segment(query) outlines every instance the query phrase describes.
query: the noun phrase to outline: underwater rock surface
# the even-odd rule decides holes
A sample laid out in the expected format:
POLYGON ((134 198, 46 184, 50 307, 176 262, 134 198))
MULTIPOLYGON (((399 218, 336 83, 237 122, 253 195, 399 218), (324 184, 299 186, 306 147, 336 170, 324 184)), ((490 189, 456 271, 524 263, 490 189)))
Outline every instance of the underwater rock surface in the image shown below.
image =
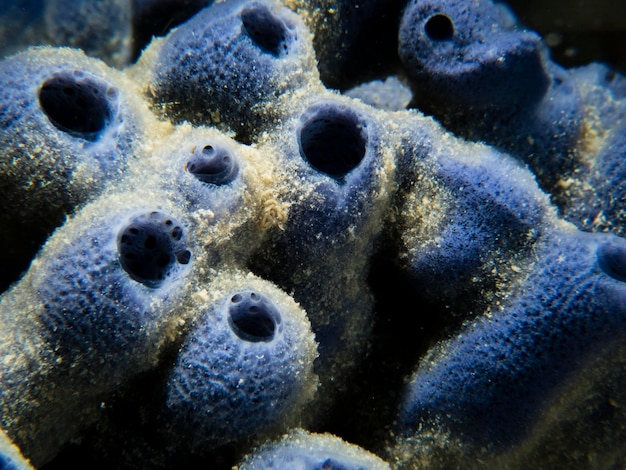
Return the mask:
POLYGON ((168 0, 75 2, 34 0, 0 7, 0 20, 12 17, 24 28, 9 41, 11 25, 1 27, 0 84, 0 239, 3 243, 0 306, 0 460, 5 468, 214 468, 398 469, 435 468, 621 467, 626 461, 626 229, 623 206, 626 201, 626 78, 602 63, 567 70, 552 61, 545 40, 521 24, 507 7, 487 0, 334 1, 265 0, 185 1, 177 11, 168 0), (77 30, 70 7, 90 17, 77 30))

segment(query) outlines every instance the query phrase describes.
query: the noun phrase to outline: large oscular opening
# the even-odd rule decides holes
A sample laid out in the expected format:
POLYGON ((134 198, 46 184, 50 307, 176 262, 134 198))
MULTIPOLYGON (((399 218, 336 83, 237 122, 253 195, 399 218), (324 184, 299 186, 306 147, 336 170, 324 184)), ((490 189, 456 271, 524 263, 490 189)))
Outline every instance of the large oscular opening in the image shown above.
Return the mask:
POLYGON ((331 103, 325 103, 307 111, 305 119, 299 130, 299 143, 301 156, 315 169, 337 179, 341 178, 358 166, 366 154, 367 142, 367 136, 364 125, 357 114, 347 108, 331 103))
POLYGON ((45 80, 39 91, 39 102, 42 109, 52 124, 60 130, 89 141, 95 141, 112 120, 111 100, 117 98, 117 91, 106 84, 83 76, 76 76, 70 72, 55 76, 45 80))
POLYGON ((280 56, 282 52, 286 52, 288 46, 287 39, 287 28, 280 18, 276 17, 265 5, 254 3, 241 11, 241 18, 244 31, 259 48, 275 57, 280 56))

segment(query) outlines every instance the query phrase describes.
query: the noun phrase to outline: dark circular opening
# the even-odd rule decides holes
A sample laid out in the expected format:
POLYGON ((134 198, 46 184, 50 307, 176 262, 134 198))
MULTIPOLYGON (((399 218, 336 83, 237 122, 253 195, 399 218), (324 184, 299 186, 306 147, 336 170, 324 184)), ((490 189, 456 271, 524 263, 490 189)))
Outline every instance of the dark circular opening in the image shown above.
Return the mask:
POLYGON ((425 31, 427 36, 431 39, 437 41, 442 41, 451 39, 454 34, 454 24, 450 17, 444 14, 435 14, 428 19, 425 25, 425 31))
POLYGON ((615 240, 603 244, 598 248, 597 255, 600 268, 609 276, 621 282, 626 282, 626 245, 619 240, 615 240))
POLYGON ((192 154, 185 166, 186 170, 199 180, 203 182, 218 185, 223 185, 229 183, 235 179, 238 173, 239 166, 236 159, 228 150, 216 145, 206 145, 201 148, 194 147, 192 154))
POLYGON ((280 313, 277 308, 265 295, 251 291, 247 291, 238 293, 232 296, 228 305, 229 313, 229 324, 236 335, 243 340, 251 342, 269 342, 274 338, 277 325, 281 322, 280 313))
POLYGON ((150 287, 157 287, 175 272, 178 265, 185 265, 190 262, 191 254, 183 239, 184 232, 181 226, 173 219, 158 211, 147 213, 135 217, 119 232, 117 244, 120 264, 132 279, 150 287))
POLYGON ((50 78, 44 82, 39 91, 39 102, 42 109, 52 124, 60 130, 75 136, 91 141, 95 141, 111 120, 112 114, 107 96, 115 97, 117 93, 110 93, 106 85, 84 77, 79 80, 75 76, 68 74, 50 78))
POLYGON ((366 153, 367 140, 364 131, 364 126, 353 112, 343 108, 328 105, 319 108, 300 128, 299 137, 300 150, 301 156, 317 170, 335 178, 341 178, 359 165, 366 153))
POLYGON ((283 22, 278 18, 264 5, 257 4, 253 4, 243 9, 241 13, 241 18, 243 26, 245 32, 260 49, 276 57, 287 50, 287 31, 283 22))

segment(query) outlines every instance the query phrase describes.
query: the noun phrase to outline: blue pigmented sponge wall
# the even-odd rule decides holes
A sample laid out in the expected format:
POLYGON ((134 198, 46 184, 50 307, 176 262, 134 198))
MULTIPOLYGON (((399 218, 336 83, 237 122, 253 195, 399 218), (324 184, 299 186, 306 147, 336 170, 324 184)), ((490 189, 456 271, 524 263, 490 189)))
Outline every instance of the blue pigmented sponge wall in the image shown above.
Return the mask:
POLYGON ((0 157, 0 189, 2 196, 0 206, 0 239, 7 248, 0 256, 4 269, 0 283, 4 288, 24 270, 40 245, 53 229, 62 223, 64 217, 104 189, 108 182, 120 177, 133 159, 133 154, 142 142, 142 125, 147 106, 132 92, 133 85, 118 72, 74 49, 35 48, 3 60, 0 66, 0 141, 3 151, 0 157))
POLYGON ((162 107, 165 116, 176 121, 186 120, 198 124, 200 115, 203 123, 210 123, 233 131, 246 140, 251 140, 274 121, 276 101, 315 78, 308 33, 301 20, 286 8, 273 1, 259 1, 255 2, 231 1, 210 6, 172 32, 162 41, 156 42, 145 51, 150 72, 149 93, 156 105, 162 107))
MULTIPOLYGON (((16 234, 5 248, 24 255, 20 242, 33 247, 0 297, 0 400, 2 428, 34 465, 124 468, 231 468, 246 453, 300 461, 316 469, 368 466, 326 434, 318 440, 293 427, 332 433, 386 458, 399 468, 469 466, 479 461, 490 467, 544 467, 560 459, 575 468, 602 457, 620 463, 624 455, 624 414, 623 240, 613 235, 578 232, 559 216, 588 231, 623 231, 619 212, 624 78, 599 65, 569 71, 554 64, 538 34, 524 29, 507 9, 487 1, 433 0, 384 2, 232 0, 179 2, 181 17, 206 6, 187 22, 176 24, 168 0, 135 2, 131 13, 154 18, 153 40, 135 64, 117 71, 75 49, 41 47, 7 58, 0 64, 1 192, 8 202, 0 230, 16 234), (38 240, 26 241, 33 226, 67 200, 56 223, 47 225, 38 240), (340 92, 373 79, 360 100, 340 92), (397 54, 414 50, 422 61, 416 69, 397 54), (405 111, 407 90, 414 94, 405 111)), ((32 24, 41 24, 62 1, 41 2, 32 24)), ((78 23, 110 27, 113 23, 95 15, 78 23)), ((115 8, 118 0, 100 0, 89 7, 115 8)))
POLYGON ((169 441, 192 449, 196 452, 205 454, 218 447, 248 439, 253 436, 257 439, 297 421, 303 407, 314 395, 317 385, 317 378, 313 371, 313 361, 317 355, 316 343, 304 311, 291 299, 271 284, 249 276, 235 275, 218 279, 212 290, 213 301, 201 312, 185 336, 175 363, 167 375, 165 407, 161 412, 174 431, 169 441))
POLYGON ((488 318, 482 318, 436 353, 438 357, 426 361, 409 383, 400 415, 400 427, 407 436, 417 431, 423 422, 436 422, 470 446, 505 448, 522 439, 532 431, 532 426, 567 377, 583 368, 589 358, 621 338, 625 327, 624 267, 626 245, 622 239, 611 235, 597 236, 577 232, 567 231, 554 234, 550 245, 536 251, 537 259, 527 278, 522 281, 502 310, 492 312, 488 318), (526 287, 536 286, 537 290, 526 287))
POLYGON ((24 278, 4 295, 0 304, 0 314, 5 322, 14 327, 1 335, 0 348, 6 360, 0 395, 3 427, 37 465, 44 463, 58 452, 59 447, 92 420, 97 403, 135 375, 153 367, 170 329, 175 328, 188 284, 185 280, 193 266, 195 247, 189 233, 189 223, 170 208, 166 209, 155 201, 121 207, 118 200, 104 199, 98 204, 90 205, 53 237, 24 278))

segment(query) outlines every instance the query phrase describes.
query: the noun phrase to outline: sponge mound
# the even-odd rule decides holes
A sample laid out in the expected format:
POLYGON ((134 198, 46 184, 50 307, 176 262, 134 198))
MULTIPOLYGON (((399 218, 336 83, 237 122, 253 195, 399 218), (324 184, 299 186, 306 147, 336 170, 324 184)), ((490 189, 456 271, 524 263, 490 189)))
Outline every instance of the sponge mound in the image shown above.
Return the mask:
POLYGON ((167 394, 165 416, 176 430, 175 440, 202 452, 253 436, 260 437, 290 424, 304 404, 311 399, 316 387, 316 378, 312 370, 313 361, 316 356, 316 348, 309 324, 300 308, 272 285, 252 279, 247 281, 253 288, 231 290, 204 311, 187 334, 166 384, 167 394))
MULTIPOLYGON (((251 140, 275 120, 276 114, 273 110, 277 99, 305 83, 308 75, 301 73, 310 59, 310 44, 306 41, 307 33, 300 19, 284 7, 272 1, 265 0, 256 2, 234 1, 214 4, 203 10, 186 23, 170 33, 163 41, 156 42, 152 47, 158 48, 158 58, 148 66, 152 71, 150 82, 150 93, 155 104, 162 105, 166 115, 176 121, 186 120, 192 123, 214 124, 233 131, 244 140, 251 140)), ((144 53, 150 57, 154 52, 149 49, 144 53)))
POLYGON ((52 45, 29 48, 0 60, 0 322, 0 425, 6 465, 27 466, 15 448, 36 467, 178 468, 287 467, 351 469, 390 467, 370 452, 400 468, 511 467, 618 467, 626 457, 625 245, 623 167, 626 78, 603 64, 568 70, 552 62, 547 42, 520 23, 506 6, 487 0, 218 0, 101 0, 95 1, 27 0, 22 15, 12 2, 0 4, 1 54, 44 40, 52 45))
POLYGON ((0 159, 0 184, 3 194, 0 213, 2 244, 11 248, 2 253, 2 265, 16 267, 18 272, 10 272, 1 280, 4 286, 17 277, 52 230, 60 224, 66 215, 104 189, 105 181, 99 176, 106 173, 112 180, 124 172, 141 137, 140 127, 142 108, 141 101, 127 91, 130 83, 120 74, 97 60, 88 58, 80 51, 68 49, 35 48, 5 59, 0 65, 0 80, 2 91, 0 98, 0 144, 4 150, 0 159))

